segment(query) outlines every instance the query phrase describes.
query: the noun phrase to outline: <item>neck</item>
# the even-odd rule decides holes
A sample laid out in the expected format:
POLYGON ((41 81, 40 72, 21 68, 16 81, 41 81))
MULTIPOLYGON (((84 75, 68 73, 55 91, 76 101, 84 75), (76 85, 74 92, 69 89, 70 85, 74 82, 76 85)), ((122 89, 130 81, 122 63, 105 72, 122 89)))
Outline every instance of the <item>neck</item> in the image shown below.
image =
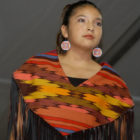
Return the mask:
POLYGON ((63 56, 63 59, 65 56, 65 59, 68 63, 75 64, 78 66, 83 65, 88 63, 86 62, 92 62, 93 64, 93 61, 91 57, 91 49, 83 49, 79 48, 81 49, 75 47, 74 49, 74 47, 72 48, 71 46, 70 50, 67 51, 66 55, 63 56))

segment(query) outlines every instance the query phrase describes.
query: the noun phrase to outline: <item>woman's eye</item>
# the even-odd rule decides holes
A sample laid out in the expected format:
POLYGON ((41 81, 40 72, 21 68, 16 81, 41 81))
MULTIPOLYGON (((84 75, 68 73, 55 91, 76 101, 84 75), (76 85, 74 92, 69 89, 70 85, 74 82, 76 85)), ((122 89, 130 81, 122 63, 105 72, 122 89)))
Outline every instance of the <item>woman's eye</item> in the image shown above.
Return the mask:
POLYGON ((96 25, 98 26, 102 26, 102 23, 101 22, 97 22, 96 25))
POLYGON ((79 18, 81 19, 78 19, 79 22, 85 22, 85 19, 79 18))

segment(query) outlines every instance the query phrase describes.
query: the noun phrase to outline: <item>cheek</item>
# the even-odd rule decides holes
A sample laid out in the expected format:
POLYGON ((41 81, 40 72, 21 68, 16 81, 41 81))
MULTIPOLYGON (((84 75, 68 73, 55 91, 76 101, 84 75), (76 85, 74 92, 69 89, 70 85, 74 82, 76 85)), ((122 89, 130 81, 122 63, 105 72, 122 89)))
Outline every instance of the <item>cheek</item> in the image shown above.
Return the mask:
POLYGON ((102 38, 102 29, 98 29, 100 30, 97 30, 96 34, 100 40, 101 36, 102 38))
POLYGON ((77 26, 72 26, 74 27, 70 30, 69 35, 70 38, 75 38, 76 39, 80 34, 81 36, 82 32, 81 28, 77 26))

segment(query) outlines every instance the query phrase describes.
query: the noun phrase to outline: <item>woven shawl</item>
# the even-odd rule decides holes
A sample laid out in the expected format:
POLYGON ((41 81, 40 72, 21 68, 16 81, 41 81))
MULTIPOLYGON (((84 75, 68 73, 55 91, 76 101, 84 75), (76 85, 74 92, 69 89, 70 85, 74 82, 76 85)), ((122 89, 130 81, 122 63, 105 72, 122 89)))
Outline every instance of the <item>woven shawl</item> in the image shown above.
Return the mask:
POLYGON ((98 72, 88 79, 81 83, 77 86, 72 85, 69 79, 65 73, 59 61, 58 56, 56 49, 43 53, 41 53, 35 56, 31 57, 13 73, 11 92, 11 117, 9 125, 9 135, 12 130, 14 139, 25 140, 29 139, 32 140, 131 140, 134 138, 133 133, 133 124, 134 114, 133 112, 134 104, 127 86, 125 82, 111 65, 106 62, 99 63, 103 67, 98 72))

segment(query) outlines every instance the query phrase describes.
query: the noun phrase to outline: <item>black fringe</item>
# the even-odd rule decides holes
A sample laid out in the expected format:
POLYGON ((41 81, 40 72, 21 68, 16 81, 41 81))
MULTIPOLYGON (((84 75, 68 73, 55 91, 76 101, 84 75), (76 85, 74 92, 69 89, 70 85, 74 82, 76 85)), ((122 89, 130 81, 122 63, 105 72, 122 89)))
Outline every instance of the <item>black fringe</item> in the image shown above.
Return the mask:
POLYGON ((73 133, 67 136, 63 136, 54 128, 45 122, 45 121, 35 114, 29 109, 27 109, 26 105, 23 100, 21 95, 19 99, 19 90, 14 79, 12 79, 11 90, 10 95, 11 93, 10 100, 10 110, 8 126, 8 135, 7 140, 10 140, 10 135, 13 130, 14 140, 133 140, 134 138, 134 110, 133 108, 129 109, 130 110, 126 112, 120 117, 118 119, 108 124, 102 125, 95 128, 92 128, 73 133), (22 129, 21 131, 17 129, 17 117, 19 100, 21 103, 22 116, 23 122, 22 129), (123 128, 123 133, 121 132, 122 122, 125 122, 126 127, 123 128), (115 127, 115 121, 118 123, 118 127, 116 130, 115 127))

